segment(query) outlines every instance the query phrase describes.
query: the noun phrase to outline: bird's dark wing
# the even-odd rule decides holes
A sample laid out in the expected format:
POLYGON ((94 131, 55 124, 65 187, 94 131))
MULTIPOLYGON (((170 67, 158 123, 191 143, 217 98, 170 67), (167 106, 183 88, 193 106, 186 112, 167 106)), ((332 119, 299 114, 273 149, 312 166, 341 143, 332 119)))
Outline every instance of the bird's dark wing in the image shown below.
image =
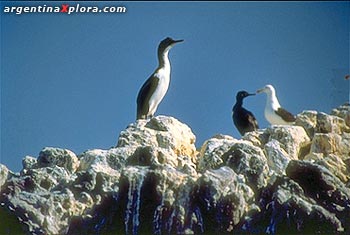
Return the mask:
POLYGON ((148 78, 141 88, 138 94, 137 99, 137 119, 148 118, 145 116, 147 116, 149 109, 149 102, 150 98, 154 92, 158 84, 159 80, 160 79, 152 74, 151 77, 148 78))
POLYGON ((248 118, 249 122, 254 129, 255 130, 259 129, 259 126, 257 121, 254 115, 250 112, 249 111, 249 116, 248 118))
POLYGON ((254 115, 249 111, 241 107, 238 107, 234 106, 232 115, 233 121, 236 127, 242 136, 247 132, 255 131, 255 130, 259 129, 259 127, 256 119, 254 115))
POLYGON ((280 107, 277 111, 274 112, 279 115, 284 121, 289 122, 294 122, 296 120, 295 116, 286 110, 280 107))

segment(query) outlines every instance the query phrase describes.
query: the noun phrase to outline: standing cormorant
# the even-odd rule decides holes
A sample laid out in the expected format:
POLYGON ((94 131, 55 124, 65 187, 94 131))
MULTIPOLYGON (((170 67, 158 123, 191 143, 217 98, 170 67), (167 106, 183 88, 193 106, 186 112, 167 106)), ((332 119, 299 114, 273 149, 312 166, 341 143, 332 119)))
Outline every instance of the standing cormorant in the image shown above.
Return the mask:
POLYGON ((176 43, 184 41, 182 40, 175 40, 168 37, 160 42, 158 49, 158 56, 159 66, 155 71, 147 80, 143 85, 140 90, 137 97, 137 119, 147 119, 152 117, 156 111, 158 106, 162 100, 166 93, 168 89, 170 81, 170 73, 171 69, 170 62, 168 56, 169 51, 176 43))
POLYGON ((253 131, 259 129, 259 127, 256 119, 253 114, 249 111, 242 107, 244 98, 249 96, 256 95, 254 94, 249 94, 248 92, 244 91, 239 91, 236 96, 236 103, 233 107, 232 111, 232 115, 233 121, 236 127, 242 136, 247 132, 253 131))

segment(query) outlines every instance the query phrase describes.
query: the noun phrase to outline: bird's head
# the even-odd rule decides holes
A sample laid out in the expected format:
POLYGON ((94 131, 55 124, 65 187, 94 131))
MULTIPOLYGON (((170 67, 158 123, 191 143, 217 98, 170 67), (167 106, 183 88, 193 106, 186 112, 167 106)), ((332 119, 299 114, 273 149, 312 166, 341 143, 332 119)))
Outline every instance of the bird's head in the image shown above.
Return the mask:
POLYGON ((269 84, 264 87, 260 89, 258 89, 256 93, 263 93, 263 92, 267 94, 270 94, 275 93, 275 90, 273 86, 269 84))
POLYGON ((246 97, 256 95, 253 93, 249 93, 246 91, 239 91, 236 96, 236 100, 239 101, 237 100, 242 100, 246 97))
POLYGON ((160 42, 159 46, 159 50, 165 51, 164 50, 168 49, 168 50, 173 47, 176 43, 182 42, 185 40, 175 40, 169 37, 166 38, 160 42))

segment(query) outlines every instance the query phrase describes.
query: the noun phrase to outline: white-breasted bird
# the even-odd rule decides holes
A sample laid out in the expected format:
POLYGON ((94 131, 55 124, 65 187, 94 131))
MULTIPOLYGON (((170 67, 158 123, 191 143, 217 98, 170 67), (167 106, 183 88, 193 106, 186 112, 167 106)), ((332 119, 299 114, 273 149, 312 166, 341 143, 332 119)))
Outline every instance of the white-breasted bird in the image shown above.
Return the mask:
POLYGON ((164 97, 168 89, 170 81, 170 77, 171 67, 170 62, 168 56, 169 51, 175 44, 184 41, 182 40, 175 40, 169 37, 168 37, 160 42, 158 49, 158 60, 159 64, 157 68, 153 74, 148 78, 141 88, 138 94, 137 99, 137 119, 147 119, 152 117, 156 111, 158 106, 164 97))
POLYGON ((257 93, 266 93, 267 96, 265 109, 264 112, 265 117, 270 124, 273 125, 290 125, 294 123, 296 119, 295 116, 283 108, 281 106, 277 98, 275 88, 271 85, 266 85, 266 86, 258 90, 257 89, 257 93))

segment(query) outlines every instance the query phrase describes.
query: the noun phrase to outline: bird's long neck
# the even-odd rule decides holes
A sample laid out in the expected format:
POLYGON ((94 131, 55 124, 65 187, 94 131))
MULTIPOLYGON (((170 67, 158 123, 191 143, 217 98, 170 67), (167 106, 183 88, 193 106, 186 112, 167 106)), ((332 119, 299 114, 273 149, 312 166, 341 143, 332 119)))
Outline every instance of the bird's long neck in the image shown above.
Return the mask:
POLYGON ((243 103, 243 99, 237 99, 236 102, 235 107, 242 107, 243 103))
POLYGON ((232 109, 233 112, 237 111, 238 109, 242 108, 243 102, 243 100, 241 99, 236 99, 236 102, 232 109))
POLYGON ((272 105, 273 110, 274 109, 279 109, 277 108, 281 107, 279 102, 276 96, 276 95, 275 91, 271 91, 270 93, 267 93, 267 99, 266 106, 272 105))
POLYGON ((170 70, 170 62, 168 56, 170 48, 166 48, 165 50, 159 50, 158 53, 159 68, 166 68, 170 70))

